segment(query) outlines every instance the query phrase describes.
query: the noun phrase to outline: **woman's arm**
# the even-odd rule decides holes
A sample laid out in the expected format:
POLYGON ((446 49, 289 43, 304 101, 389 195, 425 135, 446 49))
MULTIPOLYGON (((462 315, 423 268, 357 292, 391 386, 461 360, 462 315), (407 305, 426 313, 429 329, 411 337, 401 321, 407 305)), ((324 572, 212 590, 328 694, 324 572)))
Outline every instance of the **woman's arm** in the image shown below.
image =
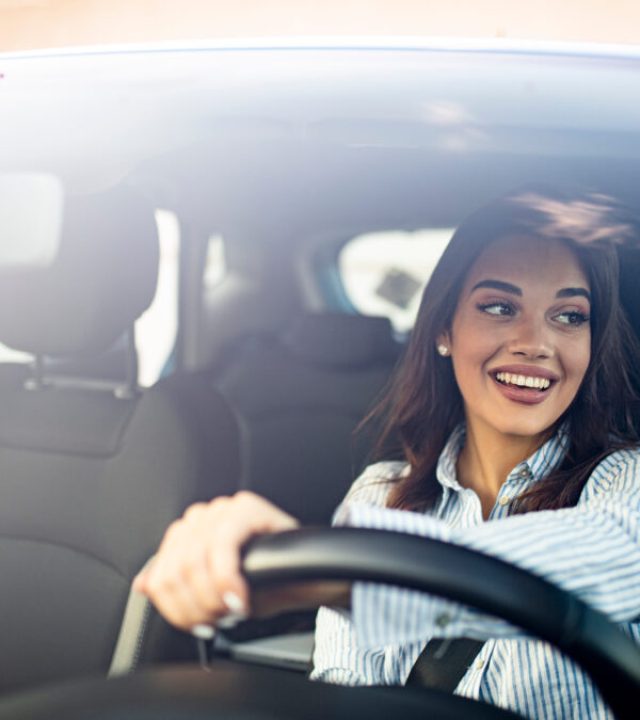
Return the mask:
POLYGON ((361 648, 356 641, 355 633, 350 614, 336 608, 322 607, 318 612, 316 621, 315 644, 313 658, 313 668, 309 679, 336 684, 352 686, 394 684, 385 677, 385 661, 384 648, 361 648))
MULTIPOLYGON (((223 618, 242 619, 250 614, 255 617, 322 604, 347 608, 350 600, 350 585, 346 583, 322 583, 257 592, 250 599, 245 580, 240 573, 240 554, 242 546, 252 537, 259 534, 280 532, 297 528, 298 521, 258 495, 244 490, 231 497, 219 497, 208 503, 198 503, 190 507, 180 519, 171 524, 165 534, 154 560, 134 579, 134 589, 148 596, 163 616, 178 628, 188 630, 198 625, 215 625, 223 618)), ((386 496, 389 478, 395 477, 402 468, 404 463, 380 463, 368 467, 353 484, 343 505, 358 500, 380 505, 386 496)))
MULTIPOLYGON (((455 529, 424 515, 357 504, 344 507, 340 519, 341 524, 409 532, 448 541, 500 558, 545 578, 607 614, 616 622, 631 622, 640 616, 640 466, 637 453, 620 453, 608 472, 588 483, 577 507, 553 511, 544 511, 487 522, 473 528, 455 529)), ((357 582, 352 593, 352 614, 359 641, 366 647, 409 642, 434 636, 463 636, 481 638, 515 636, 518 632, 502 621, 494 620, 456 604, 419 593, 357 582)))

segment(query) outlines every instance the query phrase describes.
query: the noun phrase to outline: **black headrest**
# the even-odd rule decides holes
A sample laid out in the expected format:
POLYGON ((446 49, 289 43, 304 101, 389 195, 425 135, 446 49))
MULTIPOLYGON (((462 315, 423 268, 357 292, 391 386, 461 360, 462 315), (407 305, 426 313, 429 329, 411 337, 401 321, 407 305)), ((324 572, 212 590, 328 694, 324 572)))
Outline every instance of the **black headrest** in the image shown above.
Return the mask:
POLYGON ((71 197, 66 199, 61 240, 57 256, 49 267, 24 267, 0 270, 0 342, 19 350, 40 355, 64 356, 98 352, 111 346, 150 304, 156 288, 159 252, 157 232, 153 209, 138 195, 125 187, 102 193, 71 197))
POLYGON ((308 361, 329 366, 358 367, 396 358, 400 348, 393 338, 390 321, 386 318, 333 313, 307 314, 298 318, 283 337, 283 341, 290 351, 308 361))

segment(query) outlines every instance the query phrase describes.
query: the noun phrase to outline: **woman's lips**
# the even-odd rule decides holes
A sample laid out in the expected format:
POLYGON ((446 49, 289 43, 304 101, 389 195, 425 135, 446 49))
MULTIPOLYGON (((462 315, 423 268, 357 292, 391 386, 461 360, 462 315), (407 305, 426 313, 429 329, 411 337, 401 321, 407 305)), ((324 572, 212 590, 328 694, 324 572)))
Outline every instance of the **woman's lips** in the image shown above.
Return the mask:
POLYGON ((547 390, 541 390, 534 388, 502 383, 492 374, 491 376, 494 383, 503 396, 512 401, 523 404, 532 405, 541 403, 547 398, 552 388, 554 383, 547 390))

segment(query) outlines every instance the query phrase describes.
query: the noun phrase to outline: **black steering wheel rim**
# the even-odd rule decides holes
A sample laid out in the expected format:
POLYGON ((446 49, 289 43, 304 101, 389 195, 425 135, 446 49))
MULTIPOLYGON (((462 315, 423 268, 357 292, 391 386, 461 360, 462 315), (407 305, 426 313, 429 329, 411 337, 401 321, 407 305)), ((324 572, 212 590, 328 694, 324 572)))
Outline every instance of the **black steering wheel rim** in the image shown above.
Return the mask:
MULTIPOLYGON (((246 547, 242 567, 253 589, 313 580, 357 580, 385 582, 441 595, 499 616, 556 645, 580 664, 589 673, 618 719, 636 717, 635 701, 640 692, 640 649, 603 615, 545 581, 508 564, 464 548, 401 533, 347 528, 307 529, 256 538, 246 547)), ((421 688, 351 688, 309 682, 297 673, 218 660, 210 673, 187 666, 163 668, 107 680, 103 678, 74 680, 0 700, 0 719, 14 720, 99 717, 105 720, 127 717, 143 720, 159 716, 180 720, 219 717, 247 720, 284 719, 367 716, 372 720, 396 714, 409 718, 435 717, 450 720, 472 717, 500 720, 517 717, 513 712, 458 696, 421 688)))
POLYGON ((552 644, 580 665, 588 674, 617 718, 635 718, 634 702, 640 695, 640 648, 601 613, 543 579, 498 559, 455 545, 403 533, 367 529, 345 528, 319 529, 307 528, 284 533, 259 537, 249 543, 244 554, 243 570, 251 587, 255 589, 298 582, 322 580, 355 580, 388 583, 427 592, 460 602, 505 620, 533 635, 552 644))

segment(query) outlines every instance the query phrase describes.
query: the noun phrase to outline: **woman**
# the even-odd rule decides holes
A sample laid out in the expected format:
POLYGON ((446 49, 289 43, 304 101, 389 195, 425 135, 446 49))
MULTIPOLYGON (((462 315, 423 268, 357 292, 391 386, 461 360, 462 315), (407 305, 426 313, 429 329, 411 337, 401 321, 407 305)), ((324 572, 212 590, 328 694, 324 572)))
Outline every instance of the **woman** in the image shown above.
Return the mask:
MULTIPOLYGON (((474 548, 536 572, 602 610, 640 641, 640 476, 638 379, 631 358, 639 356, 636 342, 619 305, 617 244, 636 240, 636 228, 612 201, 599 195, 565 198, 546 192, 527 191, 504 198, 478 211, 459 227, 426 288, 409 347, 387 397, 373 415, 387 418, 380 447, 391 437, 400 437, 405 461, 373 464, 357 479, 336 515, 337 523, 418 533, 474 548)), ((330 593, 318 616, 313 678, 344 684, 404 684, 425 643, 433 637, 470 636, 485 641, 455 692, 506 707, 532 718, 601 718, 607 713, 589 680, 570 662, 543 643, 523 637, 516 629, 457 605, 419 593, 356 583, 330 593)), ((298 522, 254 494, 241 494, 192 507, 166 534, 154 565, 137 578, 135 587, 148 595, 168 620, 185 629, 233 621, 248 614, 249 596, 238 570, 238 550, 251 535, 295 528, 298 522)))

